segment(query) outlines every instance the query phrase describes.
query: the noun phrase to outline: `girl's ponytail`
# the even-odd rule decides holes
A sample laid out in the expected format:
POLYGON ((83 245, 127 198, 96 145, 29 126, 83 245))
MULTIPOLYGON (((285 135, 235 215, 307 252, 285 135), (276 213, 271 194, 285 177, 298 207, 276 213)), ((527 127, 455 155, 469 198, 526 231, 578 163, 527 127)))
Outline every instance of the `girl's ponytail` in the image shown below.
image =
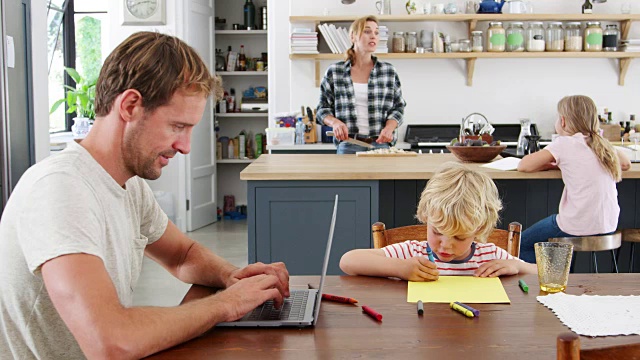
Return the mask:
POLYGON ((597 132, 591 135, 591 142, 588 144, 598 159, 601 164, 611 175, 615 182, 620 182, 622 179, 622 173, 619 159, 615 150, 608 140, 605 139, 597 132))
POLYGON ((350 48, 346 51, 346 60, 350 61, 352 66, 355 65, 356 61, 356 56, 354 48, 354 47, 353 43, 350 48))

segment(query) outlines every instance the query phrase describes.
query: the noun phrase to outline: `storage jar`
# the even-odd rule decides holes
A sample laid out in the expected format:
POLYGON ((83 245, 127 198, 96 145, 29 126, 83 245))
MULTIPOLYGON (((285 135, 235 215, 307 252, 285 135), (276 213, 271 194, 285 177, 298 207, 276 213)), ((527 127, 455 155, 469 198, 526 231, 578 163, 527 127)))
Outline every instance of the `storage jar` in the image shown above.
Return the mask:
POLYGON ((550 51, 555 52, 564 51, 564 39, 562 26, 562 22, 552 22, 548 24, 546 33, 545 42, 545 47, 546 51, 550 51))
POLYGON ((407 32, 406 35, 405 42, 406 46, 405 52, 410 53, 414 53, 416 52, 417 44, 417 33, 415 32, 407 32))
POLYGON ((506 31, 506 37, 507 45, 506 50, 509 52, 520 52, 524 51, 524 30, 522 22, 511 22, 506 31))
POLYGON ((404 32, 394 32, 392 40, 392 52, 395 53, 401 53, 405 52, 406 47, 405 44, 404 32))
POLYGON ((616 24, 611 25, 607 25, 605 30, 603 33, 603 51, 618 51, 619 31, 616 24))
POLYGON ((544 30, 542 22, 530 22, 529 27, 526 32, 526 40, 525 45, 526 51, 531 52, 543 52, 545 49, 544 30))
POLYGON ((582 51, 583 44, 583 40, 580 22, 569 22, 565 24, 565 51, 572 52, 578 52, 582 51))
POLYGON ((490 22, 487 31, 487 52, 504 52, 506 47, 506 39, 505 30, 502 25, 502 22, 490 22))
POLYGON ((472 31, 472 51, 475 52, 483 52, 484 48, 483 47, 483 40, 482 31, 472 31))
POLYGON ((584 31, 584 51, 595 52, 602 51, 603 39, 603 31, 600 25, 600 22, 595 21, 593 22, 587 22, 587 26, 584 31))

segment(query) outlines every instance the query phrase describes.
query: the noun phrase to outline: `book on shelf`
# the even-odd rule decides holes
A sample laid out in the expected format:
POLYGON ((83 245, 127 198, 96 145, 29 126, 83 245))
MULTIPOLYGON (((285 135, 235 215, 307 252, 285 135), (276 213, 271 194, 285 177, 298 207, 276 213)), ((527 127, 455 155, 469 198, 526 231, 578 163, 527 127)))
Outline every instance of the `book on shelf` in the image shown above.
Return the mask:
POLYGON ((294 28, 294 29, 290 37, 290 52, 294 54, 318 54, 317 47, 318 42, 317 33, 311 29, 305 28, 294 28))

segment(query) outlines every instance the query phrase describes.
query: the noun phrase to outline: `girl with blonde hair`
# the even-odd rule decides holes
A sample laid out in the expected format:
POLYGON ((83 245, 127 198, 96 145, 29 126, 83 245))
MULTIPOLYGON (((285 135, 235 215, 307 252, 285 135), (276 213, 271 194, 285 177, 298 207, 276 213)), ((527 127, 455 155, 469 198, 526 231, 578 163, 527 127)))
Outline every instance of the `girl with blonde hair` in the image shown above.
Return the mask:
POLYGON ((387 148, 397 140, 396 130, 403 120, 405 102, 402 96, 401 85, 397 72, 391 64, 380 61, 373 54, 376 50, 379 40, 378 20, 373 16, 365 16, 354 21, 349 30, 352 45, 346 52, 346 60, 330 65, 325 74, 320 87, 320 99, 317 108, 317 119, 320 123, 333 127, 338 154, 346 154, 369 149, 343 141, 349 138, 354 138, 368 143, 377 148, 387 148))
POLYGON ((565 186, 562 195, 558 213, 541 220, 522 233, 520 257, 527 262, 535 263, 534 243, 546 241, 550 238, 607 234, 616 231, 619 212, 616 184, 622 179, 621 171, 629 169, 631 164, 626 155, 612 146, 608 141, 601 136, 596 106, 592 99, 586 96, 577 95, 565 97, 559 101, 557 108, 559 116, 555 124, 555 129, 559 137, 541 151, 525 156, 519 164, 518 171, 531 172, 560 168, 565 186))

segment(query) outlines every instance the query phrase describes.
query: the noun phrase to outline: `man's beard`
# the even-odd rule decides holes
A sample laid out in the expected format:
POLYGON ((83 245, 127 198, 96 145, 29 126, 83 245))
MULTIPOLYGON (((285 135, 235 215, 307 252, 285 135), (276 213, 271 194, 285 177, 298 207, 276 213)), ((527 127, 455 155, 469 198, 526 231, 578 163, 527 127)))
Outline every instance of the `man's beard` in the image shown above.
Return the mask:
POLYGON ((146 122, 148 119, 143 119, 137 126, 125 135, 122 147, 124 164, 127 171, 142 178, 150 180, 155 180, 159 178, 162 172, 161 169, 157 169, 155 164, 159 156, 164 156, 168 158, 173 157, 176 153, 174 149, 164 151, 158 154, 149 155, 145 154, 143 149, 139 146, 139 142, 143 137, 143 133, 146 128, 142 122, 146 122))

